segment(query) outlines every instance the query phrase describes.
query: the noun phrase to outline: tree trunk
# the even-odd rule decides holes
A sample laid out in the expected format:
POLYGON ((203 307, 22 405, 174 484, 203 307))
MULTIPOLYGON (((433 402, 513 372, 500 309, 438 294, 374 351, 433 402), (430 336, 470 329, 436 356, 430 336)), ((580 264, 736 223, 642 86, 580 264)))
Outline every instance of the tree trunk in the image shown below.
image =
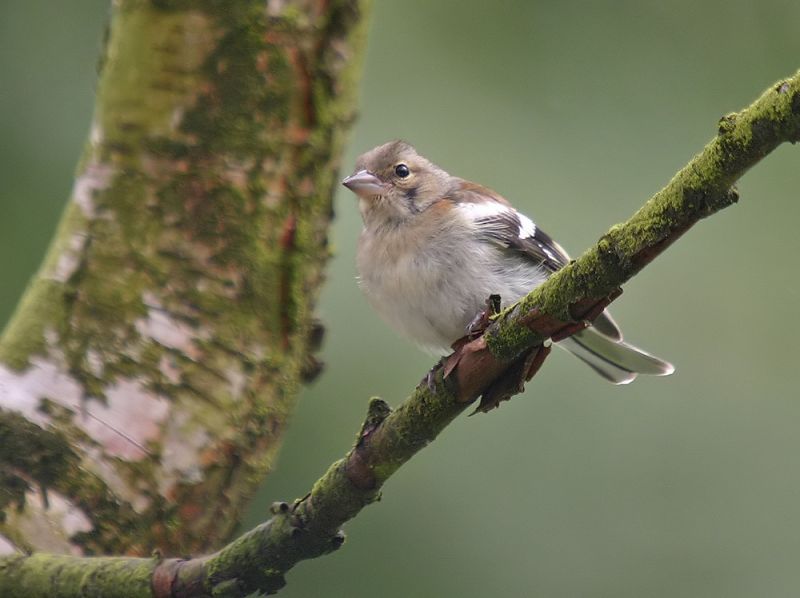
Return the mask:
POLYGON ((207 551, 231 535, 247 500, 270 469, 300 381, 319 370, 313 354, 321 332, 311 316, 327 255, 326 233, 344 136, 354 116, 355 90, 364 38, 364 0, 195 0, 116 0, 98 86, 94 121, 72 194, 47 257, 0 340, 0 555, 17 549, 80 553, 148 554, 156 547, 171 555, 207 551))

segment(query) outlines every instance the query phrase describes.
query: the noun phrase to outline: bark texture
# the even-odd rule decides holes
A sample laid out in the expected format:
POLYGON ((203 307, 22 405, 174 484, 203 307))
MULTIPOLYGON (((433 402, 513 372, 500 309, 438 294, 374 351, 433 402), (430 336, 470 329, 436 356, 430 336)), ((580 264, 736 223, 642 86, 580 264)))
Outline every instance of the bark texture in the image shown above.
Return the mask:
MULTIPOLYGON (((275 592, 284 584, 284 574, 301 560, 318 557, 339 548, 345 539, 339 527, 379 497, 382 484, 400 467, 434 438, 485 391, 514 373, 512 383, 504 386, 509 393, 515 391, 520 357, 547 340, 581 327, 585 319, 591 319, 620 294, 619 288, 698 221, 734 203, 739 198, 733 185, 746 171, 783 142, 800 142, 800 72, 774 85, 748 108, 720 119, 718 135, 628 221, 613 227, 588 251, 517 304, 499 315, 484 333, 438 365, 433 376, 426 376, 408 399, 392 411, 380 398, 370 401, 368 413, 354 447, 315 483, 308 495, 292 503, 273 504, 273 517, 211 556, 191 559, 89 559, 51 555, 19 556, 0 559, 0 594, 18 586, 2 584, 54 570, 49 586, 36 586, 30 597, 80 594, 57 594, 58 582, 77 576, 57 573, 61 570, 92 575, 144 588, 142 578, 152 579, 152 587, 130 595, 163 597, 194 596, 241 596, 251 591, 275 592)), ((542 365, 537 355, 546 356, 546 348, 540 348, 523 363, 542 365)))
POLYGON ((344 136, 352 122, 364 38, 365 4, 362 0, 115 0, 98 84, 95 114, 72 194, 47 257, 0 339, 0 553, 40 550, 78 554, 150 554, 154 547, 174 555, 207 551, 229 537, 248 499, 269 470, 300 382, 319 368, 312 355, 321 334, 313 320, 313 308, 327 255, 326 233, 344 136))

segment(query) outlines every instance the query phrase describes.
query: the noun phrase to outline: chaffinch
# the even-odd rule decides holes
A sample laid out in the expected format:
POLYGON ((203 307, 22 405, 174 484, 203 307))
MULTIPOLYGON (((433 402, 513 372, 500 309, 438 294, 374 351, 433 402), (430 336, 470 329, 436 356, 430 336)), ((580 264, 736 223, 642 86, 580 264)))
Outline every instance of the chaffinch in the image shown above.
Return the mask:
MULTIPOLYGON (((370 304, 389 325, 427 350, 442 354, 467 333, 467 328, 492 294, 500 296, 503 308, 516 302, 569 262, 569 256, 555 241, 495 191, 451 175, 416 152, 412 146, 402 141, 391 141, 359 156, 354 173, 343 180, 343 184, 357 195, 364 226, 358 242, 357 263, 360 285, 370 304)), ((639 374, 668 375, 674 371, 673 365, 622 341, 622 332, 606 310, 589 327, 558 343, 611 383, 628 384, 639 374)))

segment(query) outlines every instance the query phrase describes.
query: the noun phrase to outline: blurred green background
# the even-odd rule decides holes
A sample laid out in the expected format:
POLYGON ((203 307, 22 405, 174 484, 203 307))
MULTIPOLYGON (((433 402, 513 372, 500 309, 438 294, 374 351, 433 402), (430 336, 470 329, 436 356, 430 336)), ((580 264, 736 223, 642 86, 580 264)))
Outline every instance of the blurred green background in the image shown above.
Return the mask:
MULTIPOLYGON (((675 362, 678 372, 668 379, 641 379, 628 387, 612 387, 565 354, 556 354, 524 394, 488 416, 460 419, 386 484, 384 498, 347 526, 348 542, 337 554, 298 566, 288 577, 287 597, 519 597, 790 597, 800 593, 800 393, 797 388, 800 283, 798 279, 800 150, 783 146, 740 181, 741 203, 698 226, 628 285, 613 309, 631 341, 675 362)), ((402 136, 448 170, 497 189, 576 254, 645 201, 715 133, 717 118, 754 100, 766 86, 800 68, 800 4, 792 0, 704 2, 501 2, 408 0, 375 4, 362 92, 361 114, 344 164, 351 165, 358 153, 386 140, 402 136)), ((0 3, 0 321, 5 321, 42 256, 68 192, 91 114, 95 63, 108 10, 106 0, 65 3, 13 0, 0 3)), ((266 517, 268 502, 302 496, 320 473, 349 448, 371 394, 398 403, 426 372, 433 360, 394 336, 368 309, 354 282, 354 249, 360 224, 352 196, 341 190, 332 234, 336 251, 319 309, 328 329, 323 378, 303 392, 278 464, 246 520, 247 527, 266 517)))

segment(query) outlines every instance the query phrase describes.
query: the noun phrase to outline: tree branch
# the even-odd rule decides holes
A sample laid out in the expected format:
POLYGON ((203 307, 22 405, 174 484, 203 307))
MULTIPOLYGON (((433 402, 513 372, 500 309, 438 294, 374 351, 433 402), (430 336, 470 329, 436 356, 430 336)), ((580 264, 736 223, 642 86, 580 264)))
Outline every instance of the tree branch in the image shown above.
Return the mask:
POLYGON ((51 575, 48 587, 24 586, 27 573, 45 565, 66 572, 73 566, 84 575, 100 568, 109 579, 113 570, 128 578, 152 579, 152 594, 144 589, 137 595, 172 596, 241 595, 256 590, 275 592, 284 584, 283 575, 301 560, 313 558, 337 549, 345 539, 339 527, 378 497, 382 484, 405 462, 426 445, 485 390, 503 376, 519 355, 594 316, 618 295, 618 287, 632 277, 698 221, 738 201, 734 182, 781 143, 800 141, 800 72, 774 85, 748 108, 720 119, 718 135, 635 214, 625 223, 612 227, 597 244, 518 303, 499 315, 482 337, 465 345, 446 367, 438 367, 431 379, 423 379, 411 396, 393 411, 382 399, 371 399, 367 416, 353 448, 344 458, 334 463, 315 484, 308 495, 292 504, 275 503, 273 517, 211 556, 195 559, 146 560, 90 559, 43 555, 0 559, 0 594, 12 596, 26 587, 25 596, 56 596, 63 573, 51 575))

